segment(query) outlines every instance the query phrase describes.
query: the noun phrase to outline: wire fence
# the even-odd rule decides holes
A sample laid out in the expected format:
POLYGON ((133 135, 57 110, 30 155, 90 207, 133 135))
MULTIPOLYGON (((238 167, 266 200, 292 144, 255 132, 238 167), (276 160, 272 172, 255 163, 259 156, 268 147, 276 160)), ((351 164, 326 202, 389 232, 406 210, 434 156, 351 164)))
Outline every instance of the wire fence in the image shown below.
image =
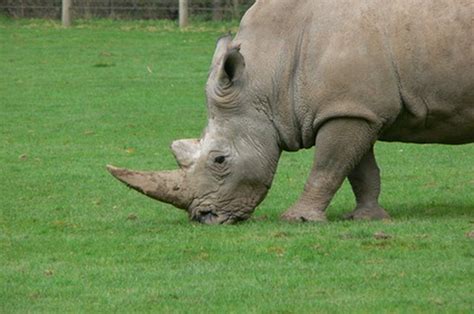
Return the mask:
MULTIPOLYGON (((131 19, 178 19, 179 13, 178 0, 72 0, 71 14, 75 18, 89 19, 94 18, 131 19)), ((211 20, 220 20, 237 19, 256 1, 252 0, 189 0, 189 16, 194 19, 211 20)), ((62 0, 0 0, 0 14, 16 18, 39 18, 60 19, 62 0)))

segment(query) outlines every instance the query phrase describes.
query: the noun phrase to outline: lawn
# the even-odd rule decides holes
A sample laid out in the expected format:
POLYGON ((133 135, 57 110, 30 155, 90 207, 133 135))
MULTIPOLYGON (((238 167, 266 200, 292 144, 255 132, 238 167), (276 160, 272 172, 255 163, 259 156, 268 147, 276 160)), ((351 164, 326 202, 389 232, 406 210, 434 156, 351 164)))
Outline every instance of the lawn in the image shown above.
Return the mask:
POLYGON ((345 184, 328 209, 329 224, 292 224, 279 221, 279 215, 298 197, 312 161, 313 149, 282 156, 272 189, 251 220, 234 226, 205 226, 189 222, 185 213, 129 190, 110 176, 105 169, 106 164, 139 169, 173 169, 175 162, 168 147, 173 139, 199 137, 206 122, 204 87, 216 37, 230 29, 235 31, 236 24, 198 24, 182 32, 171 22, 79 21, 72 29, 62 29, 57 22, 34 20, 12 20, 1 18, 0 23, 0 194, 0 313, 48 312, 189 312, 206 313, 405 312, 473 312, 474 305, 474 145, 451 146, 380 143, 375 147, 383 179, 381 202, 394 218, 384 222, 349 222, 341 219, 342 214, 352 209, 354 202, 349 186, 345 184))

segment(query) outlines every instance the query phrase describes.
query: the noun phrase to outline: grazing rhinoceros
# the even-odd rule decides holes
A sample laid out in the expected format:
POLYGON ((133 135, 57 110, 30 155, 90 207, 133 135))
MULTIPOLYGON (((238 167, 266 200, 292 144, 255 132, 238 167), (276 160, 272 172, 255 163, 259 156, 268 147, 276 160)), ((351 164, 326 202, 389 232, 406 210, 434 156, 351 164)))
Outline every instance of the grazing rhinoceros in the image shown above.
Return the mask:
POLYGON ((143 172, 108 167, 109 171, 122 182, 148 196, 187 210, 191 219, 204 223, 232 223, 247 219, 269 190, 282 150, 295 151, 316 145, 315 161, 303 192, 298 200, 282 217, 291 221, 324 221, 326 208, 345 178, 349 180, 356 198, 356 209, 347 216, 354 219, 377 219, 390 217, 378 202, 380 187, 379 171, 374 157, 373 146, 376 140, 422 143, 460 144, 474 142, 474 87, 472 9, 470 0, 369 0, 365 1, 355 0, 259 0, 247 11, 233 40, 229 35, 218 40, 206 88, 208 116, 208 124, 201 139, 178 140, 172 143, 171 148, 180 167, 179 171, 143 172))

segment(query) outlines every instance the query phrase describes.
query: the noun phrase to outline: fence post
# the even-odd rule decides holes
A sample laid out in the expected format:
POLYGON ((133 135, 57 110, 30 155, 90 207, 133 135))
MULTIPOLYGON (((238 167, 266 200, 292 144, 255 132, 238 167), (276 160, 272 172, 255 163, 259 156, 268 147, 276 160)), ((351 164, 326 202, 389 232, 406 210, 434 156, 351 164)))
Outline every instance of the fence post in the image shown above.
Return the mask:
POLYGON ((213 0, 212 3, 212 19, 215 20, 222 20, 223 17, 222 6, 221 0, 213 0))
POLYGON ((241 16, 240 15, 239 0, 235 0, 231 1, 233 2, 233 19, 237 19, 241 16))
POLYGON ((21 0, 20 3, 20 12, 21 18, 25 18, 24 9, 24 5, 23 0, 21 0))
POLYGON ((69 27, 71 24, 71 4, 72 0, 62 0, 62 23, 64 27, 69 27))
POLYGON ((188 24, 188 0, 179 0, 179 27, 182 28, 187 26, 188 24))

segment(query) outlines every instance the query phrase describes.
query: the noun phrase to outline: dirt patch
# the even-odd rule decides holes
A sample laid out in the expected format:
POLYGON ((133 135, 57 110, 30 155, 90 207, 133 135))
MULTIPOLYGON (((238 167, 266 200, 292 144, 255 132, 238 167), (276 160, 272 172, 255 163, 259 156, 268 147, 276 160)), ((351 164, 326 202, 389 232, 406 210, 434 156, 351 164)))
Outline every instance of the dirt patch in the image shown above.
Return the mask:
POLYGON ((380 231, 378 231, 373 234, 373 237, 378 240, 385 240, 390 239, 394 236, 384 233, 386 232, 380 231))
POLYGON ((138 216, 136 214, 132 213, 131 213, 127 216, 127 220, 129 220, 133 221, 138 219, 138 216))

